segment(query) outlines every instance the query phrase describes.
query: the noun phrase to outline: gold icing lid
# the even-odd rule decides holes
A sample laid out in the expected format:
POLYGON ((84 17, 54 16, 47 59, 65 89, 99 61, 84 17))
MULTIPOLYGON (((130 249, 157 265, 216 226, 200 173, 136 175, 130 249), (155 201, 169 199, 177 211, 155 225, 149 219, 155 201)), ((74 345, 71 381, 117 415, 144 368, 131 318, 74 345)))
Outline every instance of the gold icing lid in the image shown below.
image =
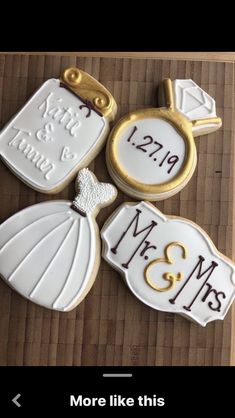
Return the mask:
POLYGON ((89 74, 75 67, 71 67, 64 70, 64 71, 60 80, 70 90, 86 102, 89 102, 94 109, 95 110, 110 121, 114 119, 117 109, 117 105, 113 97, 109 91, 105 87, 89 74))

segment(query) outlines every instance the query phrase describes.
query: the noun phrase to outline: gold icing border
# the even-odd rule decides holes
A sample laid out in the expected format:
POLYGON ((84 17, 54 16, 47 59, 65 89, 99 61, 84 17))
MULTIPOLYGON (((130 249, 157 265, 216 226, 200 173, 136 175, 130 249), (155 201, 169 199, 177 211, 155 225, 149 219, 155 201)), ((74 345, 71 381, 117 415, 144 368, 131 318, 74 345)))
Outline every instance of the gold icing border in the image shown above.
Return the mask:
POLYGON ((105 87, 89 74, 75 67, 72 67, 65 69, 60 79, 60 81, 66 85, 72 92, 79 96, 86 101, 88 101, 94 106, 95 110, 100 113, 109 120, 114 120, 117 110, 117 106, 116 102, 114 98, 111 94, 105 87))
MULTIPOLYGON (((173 88, 171 79, 168 78, 163 80, 163 85, 166 103, 166 107, 172 110, 173 111, 175 111, 175 104, 173 88)), ((196 120, 190 120, 191 124, 195 127, 197 126, 201 126, 211 124, 215 124, 219 126, 214 129, 219 129, 222 124, 222 120, 220 117, 214 116, 216 117, 203 118, 196 120)), ((177 111, 177 113, 182 113, 180 112, 177 111)))
POLYGON ((187 179, 191 172, 196 151, 194 139, 192 133, 192 124, 181 114, 172 110, 173 104, 169 102, 168 108, 155 108, 143 109, 130 113, 119 120, 111 132, 108 139, 106 157, 109 158, 114 171, 116 172, 119 177, 125 181, 125 183, 141 192, 155 194, 163 193, 171 190, 177 187, 187 179), (145 119, 148 118, 153 118, 162 119, 173 125, 174 128, 180 133, 184 140, 186 149, 185 158, 182 166, 178 174, 172 179, 167 182, 159 184, 145 184, 137 181, 133 178, 129 176, 128 172, 124 168, 118 161, 117 152, 117 145, 123 131, 129 124, 141 119, 145 119))
POLYGON ((193 163, 195 159, 196 148, 192 131, 192 126, 201 126, 209 124, 216 124, 220 127, 222 123, 221 118, 216 117, 190 121, 182 114, 175 110, 174 95, 171 79, 163 79, 163 85, 166 103, 166 107, 143 109, 132 112, 120 119, 111 132, 108 139, 106 151, 106 159, 110 161, 110 165, 119 178, 132 188, 140 192, 150 194, 162 194, 170 191, 176 188, 179 188, 182 183, 186 182, 188 178, 190 178, 194 171, 193 163), (148 118, 152 118, 163 119, 172 125, 184 139, 186 151, 183 164, 178 174, 172 179, 165 183, 149 185, 139 182, 130 176, 123 166, 119 163, 117 153, 117 145, 123 131, 131 122, 148 118))
POLYGON ((217 130, 222 124, 222 119, 219 117, 212 117, 210 118, 205 118, 191 121, 191 122, 193 126, 201 126, 211 124, 217 124, 218 126, 217 130))

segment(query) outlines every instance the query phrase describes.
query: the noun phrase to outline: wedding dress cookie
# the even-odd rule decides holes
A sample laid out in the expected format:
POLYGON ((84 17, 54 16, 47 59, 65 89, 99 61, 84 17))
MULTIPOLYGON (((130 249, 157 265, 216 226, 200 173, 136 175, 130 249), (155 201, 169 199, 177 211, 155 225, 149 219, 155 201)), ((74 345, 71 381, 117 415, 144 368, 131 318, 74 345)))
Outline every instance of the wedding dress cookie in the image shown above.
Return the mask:
POLYGON ((79 169, 87 166, 96 156, 103 146, 109 130, 109 122, 114 119, 117 107, 114 99, 107 89, 92 77, 83 71, 76 68, 70 68, 65 70, 61 79, 49 79, 42 85, 25 105, 3 129, 0 135, 0 154, 3 160, 16 175, 28 185, 38 191, 46 193, 58 193, 75 176, 79 169))
POLYGON ((218 129, 221 125, 221 119, 216 117, 214 100, 191 80, 176 80, 173 84, 169 78, 163 82, 165 103, 167 107, 145 109, 134 111, 118 121, 111 132, 107 142, 106 153, 106 159, 108 170, 113 180, 122 191, 136 199, 159 200, 168 198, 179 192, 186 186, 193 174, 196 167, 197 157, 194 136, 218 129))
POLYGON ((204 326, 211 321, 224 318, 235 297, 235 264, 218 251, 206 233, 198 225, 184 218, 164 215, 149 202, 141 202, 139 203, 125 203, 118 208, 106 222, 101 232, 103 243, 103 256, 107 262, 120 272, 130 290, 144 303, 153 308, 162 311, 178 313, 204 326))
POLYGON ((62 311, 69 311, 78 305, 86 295, 93 284, 96 277, 100 262, 100 244, 99 231, 95 219, 99 209, 110 204, 116 197, 117 191, 111 184, 99 183, 93 174, 87 169, 82 169, 78 174, 76 182, 79 191, 73 202, 62 200, 44 202, 29 207, 17 213, 3 223, 0 227, 0 275, 11 287, 30 300, 38 304, 51 309, 62 311))

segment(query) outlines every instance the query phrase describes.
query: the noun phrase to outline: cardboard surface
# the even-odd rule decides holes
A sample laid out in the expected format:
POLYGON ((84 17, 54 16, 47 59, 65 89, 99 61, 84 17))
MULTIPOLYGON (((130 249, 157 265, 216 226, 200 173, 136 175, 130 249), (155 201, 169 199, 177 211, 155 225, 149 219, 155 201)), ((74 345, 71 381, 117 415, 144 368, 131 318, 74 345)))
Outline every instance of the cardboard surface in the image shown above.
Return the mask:
MULTIPOLYGON (((27 301, 0 280, 0 365, 227 365, 231 364, 232 324, 231 310, 224 321, 213 322, 202 328, 177 315, 154 311, 141 303, 127 289, 118 273, 103 261, 94 286, 84 301, 74 310, 68 313, 60 313, 47 310, 27 301)), ((233 136, 234 124, 233 100, 234 84, 234 63, 213 62, 99 58, 79 58, 66 56, 8 55, 1 54, 0 59, 0 128, 4 125, 46 79, 59 76, 67 66, 77 66, 93 75, 112 92, 118 104, 117 119, 129 111, 139 108, 157 106, 157 87, 163 78, 191 78, 216 99, 218 116, 222 117, 224 127, 215 133, 197 138, 198 166, 188 186, 180 193, 170 199, 157 203, 157 207, 166 214, 179 215, 193 220, 208 232, 220 251, 232 258, 233 253, 234 167, 234 140, 233 136)), ((52 196, 38 193, 25 186, 1 161, 0 166, 0 218, 1 222, 19 210, 38 202, 54 199, 73 199, 74 187, 72 182, 62 193, 52 196)), ((103 150, 90 166, 100 181, 111 181, 106 168, 103 150)), ((97 219, 100 226, 120 203, 130 198, 119 192, 119 196, 111 206, 102 210, 97 219)))

